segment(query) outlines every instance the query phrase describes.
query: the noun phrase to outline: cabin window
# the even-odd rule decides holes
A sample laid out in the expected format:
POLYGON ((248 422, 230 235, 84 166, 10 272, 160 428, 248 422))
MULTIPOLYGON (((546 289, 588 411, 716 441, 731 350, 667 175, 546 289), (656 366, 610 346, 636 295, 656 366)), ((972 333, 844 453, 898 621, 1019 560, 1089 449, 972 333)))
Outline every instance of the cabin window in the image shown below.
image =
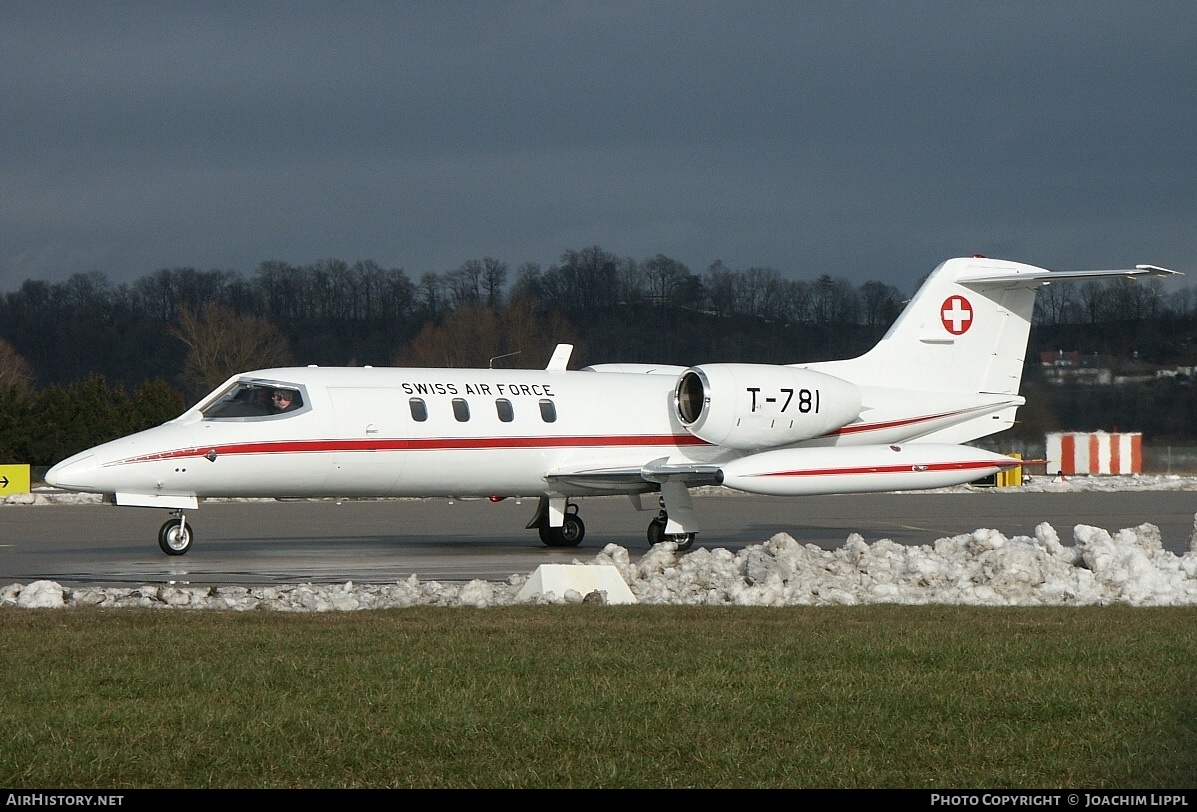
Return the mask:
POLYGON ((541 416, 544 422, 549 423, 555 422, 557 418, 557 414, 555 404, 552 400, 544 399, 540 399, 539 405, 541 416))
POLYGON ((455 397, 452 401, 452 406, 455 419, 459 422, 467 422, 470 418, 470 412, 468 402, 464 399, 455 397))
POLYGON ((514 413, 511 401, 504 399, 497 399, 495 403, 499 421, 507 423, 514 421, 514 413))
POLYGON ((271 417, 298 412, 305 409, 305 397, 298 387, 262 382, 239 381, 200 409, 204 419, 226 419, 271 417))
POLYGON ((428 414, 426 404, 422 398, 409 398, 409 407, 412 419, 416 422, 425 422, 428 418, 428 414))

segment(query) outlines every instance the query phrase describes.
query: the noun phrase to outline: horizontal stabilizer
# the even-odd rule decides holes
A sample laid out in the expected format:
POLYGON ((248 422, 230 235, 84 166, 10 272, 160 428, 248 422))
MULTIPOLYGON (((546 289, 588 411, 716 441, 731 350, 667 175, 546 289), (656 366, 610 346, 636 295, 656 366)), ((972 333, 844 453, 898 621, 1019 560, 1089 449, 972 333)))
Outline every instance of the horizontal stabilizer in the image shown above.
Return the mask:
POLYGON ((1131 269, 1088 270, 1072 271, 1049 271, 1044 269, 1003 271, 998 273, 986 272, 972 274, 966 273, 959 276, 956 281, 960 284, 970 287, 980 285, 1018 283, 1041 285, 1049 284, 1053 282, 1093 280, 1107 278, 1134 278, 1142 276, 1153 276, 1163 278, 1174 275, 1184 275, 1180 272, 1151 265, 1138 265, 1131 269))

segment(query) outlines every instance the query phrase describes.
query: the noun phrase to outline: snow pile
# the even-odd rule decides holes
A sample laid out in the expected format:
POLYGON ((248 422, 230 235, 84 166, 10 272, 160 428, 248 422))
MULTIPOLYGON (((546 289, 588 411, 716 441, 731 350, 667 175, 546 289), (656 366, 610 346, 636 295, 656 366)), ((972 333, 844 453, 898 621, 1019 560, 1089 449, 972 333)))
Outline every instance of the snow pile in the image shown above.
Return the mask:
POLYGON ((1180 557, 1164 550, 1158 528, 1149 523, 1111 535, 1103 529, 1080 525, 1075 528, 1076 547, 1064 546, 1050 523, 1037 526, 1034 538, 1019 535, 1009 539, 996 530, 978 529, 974 533, 939 539, 934 545, 906 546, 884 539, 870 545, 853 533, 841 548, 829 551, 813 545, 802 545, 784 532, 734 555, 725 549, 699 550, 679 558, 670 545, 658 545, 633 566, 622 548, 610 546, 594 561, 618 566, 636 596, 644 603, 716 604, 772 606, 880 603, 1020 606, 1123 603, 1135 605, 1177 605, 1197 603, 1197 548, 1192 541, 1188 552, 1180 557))
POLYGON ((414 575, 405 581, 389 585, 357 585, 352 582, 331 586, 310 584, 258 587, 234 586, 195 587, 174 584, 141 586, 133 588, 93 587, 64 587, 52 581, 37 581, 25 586, 13 584, 0 590, 0 605, 30 608, 55 608, 81 606, 112 608, 166 608, 235 610, 267 609, 288 612, 319 612, 427 606, 462 606, 482 608, 514 603, 515 579, 503 585, 478 580, 463 584, 423 583, 414 575))
POLYGON ((102 494, 74 493, 44 488, 39 488, 27 493, 18 493, 0 497, 0 505, 47 505, 70 504, 100 504, 104 501, 102 494))
MULTIPOLYGON (((1050 523, 1037 526, 1034 537, 1007 537, 989 528, 939 540, 931 545, 903 546, 885 538, 871 545, 853 533, 838 550, 824 550, 783 533, 734 553, 720 547, 679 554, 674 543, 659 544, 634 563, 627 549, 610 544, 588 564, 615 566, 640 602, 650 604, 782 606, 797 605, 847 605, 871 603, 1021 606, 1125 603, 1138 606, 1197 605, 1197 532, 1182 557, 1164 550, 1158 527, 1148 524, 1114 533, 1081 524, 1074 529, 1075 546, 1065 546, 1050 523)), ((416 575, 391 585, 311 585, 263 587, 225 586, 208 588, 170 584, 135 588, 65 587, 48 580, 0 589, 0 605, 39 608, 83 606, 296 611, 344 611, 421 606, 491 607, 515 604, 528 575, 513 575, 501 583, 476 580, 463 584, 421 583, 416 575)), ((559 597, 551 593, 533 598, 534 603, 577 603, 594 597, 574 594, 559 597)))
MULTIPOLYGON (((1021 486, 985 489, 995 493, 1096 492, 1157 491, 1197 491, 1197 477, 1172 474, 1134 474, 1130 475, 1060 476, 1028 476, 1021 486)), ((977 490, 971 486, 956 486, 957 489, 977 490)))

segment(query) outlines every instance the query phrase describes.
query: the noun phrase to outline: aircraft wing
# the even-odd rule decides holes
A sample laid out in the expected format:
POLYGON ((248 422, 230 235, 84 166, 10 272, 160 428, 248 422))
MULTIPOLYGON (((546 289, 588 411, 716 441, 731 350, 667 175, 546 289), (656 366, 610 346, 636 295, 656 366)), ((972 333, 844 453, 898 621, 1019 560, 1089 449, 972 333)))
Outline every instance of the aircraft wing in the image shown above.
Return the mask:
POLYGON ((603 490, 642 485, 647 490, 656 490, 650 486, 673 482, 681 482, 688 487, 720 484, 720 466, 696 464, 669 464, 664 456, 639 467, 580 467, 573 469, 561 469, 546 474, 545 479, 550 482, 603 490))

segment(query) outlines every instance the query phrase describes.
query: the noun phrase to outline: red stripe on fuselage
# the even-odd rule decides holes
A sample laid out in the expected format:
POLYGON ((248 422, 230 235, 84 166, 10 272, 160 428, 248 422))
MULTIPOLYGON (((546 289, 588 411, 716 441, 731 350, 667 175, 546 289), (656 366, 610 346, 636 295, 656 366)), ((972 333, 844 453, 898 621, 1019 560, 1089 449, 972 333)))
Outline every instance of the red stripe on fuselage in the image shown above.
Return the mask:
POLYGON ((287 440, 221 444, 172 450, 114 461, 105 465, 117 465, 152 461, 200 457, 212 452, 218 456, 237 455, 349 452, 464 450, 501 449, 596 448, 654 446, 691 446, 709 444, 695 436, 687 435, 631 435, 434 438, 287 440))
POLYGON ((876 423, 869 423, 849 424, 823 436, 837 436, 854 434, 869 431, 878 431, 914 425, 919 423, 932 421, 967 414, 972 411, 979 411, 979 409, 965 409, 956 411, 931 415, 899 419, 895 420, 876 423))

